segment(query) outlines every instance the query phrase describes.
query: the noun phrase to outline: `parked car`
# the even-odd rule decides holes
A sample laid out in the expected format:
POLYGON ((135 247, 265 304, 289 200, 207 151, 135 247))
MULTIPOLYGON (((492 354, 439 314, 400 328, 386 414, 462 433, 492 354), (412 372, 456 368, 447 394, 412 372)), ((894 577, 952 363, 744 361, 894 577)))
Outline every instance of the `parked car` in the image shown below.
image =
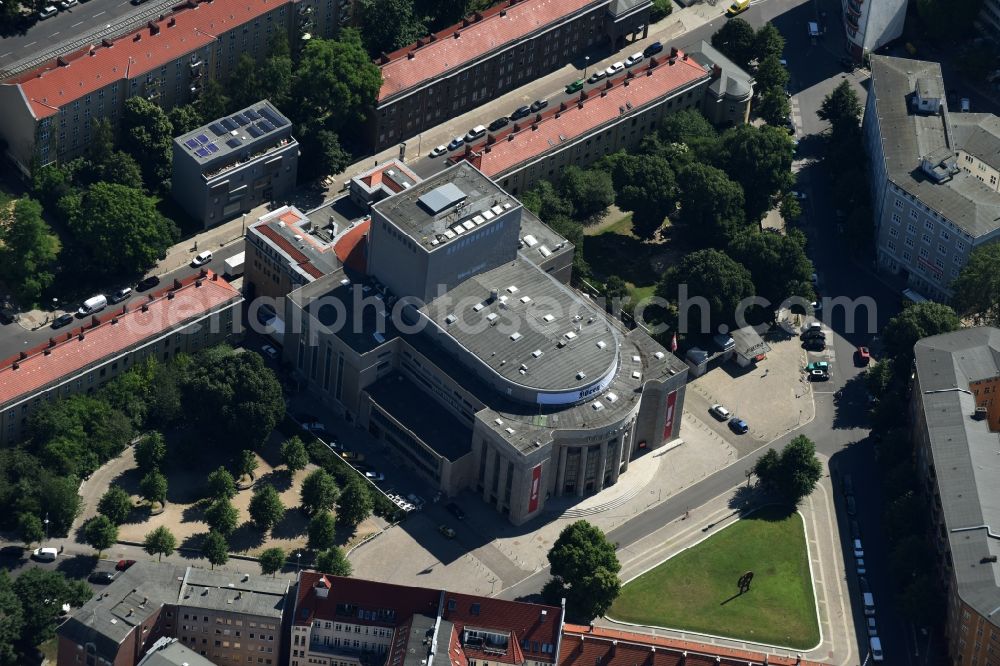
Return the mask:
POLYGON ((874 617, 867 617, 867 631, 869 636, 873 637, 877 636, 877 632, 876 621, 874 617))
POLYGON ((625 67, 624 63, 620 61, 614 63, 605 70, 605 74, 609 77, 622 71, 625 67))
POLYGON ((431 150, 429 154, 430 157, 434 158, 438 157, 447 153, 449 151, 445 145, 440 145, 431 150))
POLYGON ((826 344, 825 339, 821 338, 811 338, 806 340, 803 346, 806 350, 811 351, 818 352, 826 350, 826 344))
POLYGON ((515 110, 510 116, 510 120, 515 121, 526 116, 530 115, 531 111, 530 106, 522 106, 515 110))
POLYGON ((547 99, 540 99, 533 102, 530 107, 530 111, 535 113, 547 107, 549 103, 547 99))
POLYGON ((195 256, 191 263, 193 267, 198 267, 206 264, 210 262, 213 257, 213 253, 207 250, 201 252, 195 256))
POLYGON ((656 41, 646 47, 643 51, 643 56, 649 57, 660 52, 664 50, 663 43, 656 41))
POLYGON ((78 0, 61 0, 58 2, 58 6, 61 11, 70 9, 78 4, 78 0))
POLYGON ((859 588, 863 594, 871 592, 870 587, 868 580, 865 576, 859 576, 859 588))
POLYGON ((869 364, 871 359, 870 352, 868 348, 869 347, 861 346, 856 349, 855 354, 855 358, 857 365, 861 366, 865 366, 869 364))
POLYGON ((464 136, 456 136, 451 140, 447 146, 447 151, 453 151, 457 149, 462 146, 465 142, 464 136))
POLYGON ((726 11, 726 16, 731 17, 737 16, 748 9, 750 5, 750 0, 735 0, 726 11))
POLYGON ((815 339, 825 340, 826 336, 825 332, 821 330, 812 329, 804 332, 800 335, 800 339, 804 341, 815 339))
POLYGON ((456 534, 455 530, 452 528, 442 524, 438 527, 438 531, 447 538, 455 538, 456 534))
POLYGON ((748 432, 748 424, 742 419, 738 417, 734 417, 729 420, 728 424, 730 429, 737 434, 744 434, 748 432))
POLYGON ((506 126, 510 123, 510 119, 505 116, 497 119, 490 123, 488 127, 489 131, 496 131, 506 126))
POLYGON ((856 571, 859 576, 867 573, 865 560, 862 558, 856 558, 856 571))
MULTIPOLYGON (((374 471, 364 471, 365 476, 369 479, 373 481, 384 481, 385 477, 383 473, 374 471)), ((359 471, 361 471, 360 466, 359 467, 359 471)))
POLYGON ((584 79, 579 79, 574 81, 566 86, 565 91, 568 94, 572 94, 579 91, 583 88, 584 84, 584 79))
POLYGON ((592 84, 598 82, 606 76, 606 70, 597 70, 591 74, 591 75, 587 80, 587 82, 592 84))
POLYGON ((849 496, 853 495, 853 478, 851 474, 845 474, 842 479, 841 486, 842 484, 842 491, 845 496, 849 496))
POLYGON ((810 371, 808 377, 810 381, 828 381, 830 377, 829 378, 829 373, 825 370, 819 369, 815 369, 810 371))
POLYGON ((110 296, 109 301, 110 303, 115 304, 123 301, 129 298, 133 293, 133 289, 130 287, 125 287, 116 291, 110 296))
POLYGON ((879 637, 871 637, 869 640, 870 643, 871 653, 873 661, 878 662, 884 661, 884 655, 881 643, 879 637))
POLYGON ((642 52, 638 52, 631 55, 624 61, 625 67, 629 68, 637 64, 643 60, 645 56, 642 52))
POLYGON ((102 294, 100 294, 85 300, 76 313, 78 317, 85 317, 96 313, 104 309, 108 303, 107 297, 102 294))
POLYGON ((70 313, 63 313, 54 319, 51 325, 51 329, 58 329, 70 324, 74 321, 74 316, 70 313))
POLYGON ((829 372, 830 366, 829 362, 825 361, 810 362, 805 368, 806 372, 818 369, 823 370, 829 372))
POLYGON ((154 275, 145 278, 138 283, 136 287, 136 291, 144 291, 152 288, 160 284, 160 278, 154 275))
POLYGON ((122 559, 117 562, 116 566, 116 570, 121 571, 125 571, 137 562, 135 560, 127 559, 122 559))
POLYGON ((856 516, 857 512, 855 496, 849 494, 846 499, 847 508, 847 512, 849 516, 856 516))
POLYGON ((115 576, 113 572, 107 571, 98 571, 93 573, 88 577, 88 581, 97 584, 109 584, 113 581, 115 576))
POLYGON ((364 454, 351 451, 345 451, 341 453, 341 457, 345 460, 350 463, 364 462, 366 458, 364 454))
POLYGON ((38 16, 40 20, 46 19, 56 15, 58 11, 57 7, 50 5, 46 6, 38 12, 38 16))
POLYGON ((961 112, 968 113, 971 109, 971 107, 969 98, 961 98, 960 103, 960 108, 961 112))
POLYGON ((58 555, 58 551, 56 548, 48 547, 35 548, 32 554, 33 559, 40 561, 48 561, 50 562, 56 560, 58 555))
POLYGON ((850 532, 852 538, 860 538, 861 534, 860 527, 857 521, 852 519, 850 522, 850 532))
POLYGON ((279 354, 276 348, 268 344, 265 344, 260 347, 261 354, 265 356, 271 360, 278 360, 279 354))
POLYGON ((859 559, 864 557, 864 552, 862 543, 860 539, 854 539, 852 544, 854 556, 859 559))
POLYGON ((709 409, 710 414, 720 421, 727 421, 731 418, 731 414, 727 408, 720 404, 713 404, 709 409))
POLYGON ((806 192, 793 191, 789 193, 796 199, 800 201, 804 201, 808 198, 806 192))
POLYGON ((454 502, 450 502, 444 506, 456 519, 461 520, 465 519, 466 515, 463 509, 454 502))
POLYGON ((465 135, 464 140, 465 142, 470 143, 475 140, 485 135, 487 131, 486 126, 478 125, 469 130, 469 132, 465 135))

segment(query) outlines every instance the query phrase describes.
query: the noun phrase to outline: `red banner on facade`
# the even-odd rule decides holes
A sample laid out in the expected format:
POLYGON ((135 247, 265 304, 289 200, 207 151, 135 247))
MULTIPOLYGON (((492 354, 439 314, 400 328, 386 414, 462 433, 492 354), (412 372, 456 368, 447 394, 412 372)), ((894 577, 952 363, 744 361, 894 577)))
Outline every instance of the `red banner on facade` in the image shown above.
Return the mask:
POLYGON ((668 394, 666 401, 666 414, 663 432, 663 441, 668 441, 672 438, 674 426, 677 391, 675 390, 668 394))
POLYGON ((529 499, 528 513, 532 513, 538 509, 540 489, 541 467, 541 463, 533 468, 532 473, 532 481, 529 499))

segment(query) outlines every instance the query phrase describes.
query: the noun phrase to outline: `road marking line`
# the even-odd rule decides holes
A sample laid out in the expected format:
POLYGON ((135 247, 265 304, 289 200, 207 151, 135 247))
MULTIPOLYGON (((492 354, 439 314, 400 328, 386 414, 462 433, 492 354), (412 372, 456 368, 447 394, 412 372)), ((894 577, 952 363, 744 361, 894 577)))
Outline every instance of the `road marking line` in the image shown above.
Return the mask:
POLYGON ((80 22, 78 22, 70 26, 73 28, 74 28, 82 24, 84 22, 82 21, 80 22))
POLYGON ((50 37, 50 38, 54 38, 55 37, 59 34, 60 34, 60 31, 58 31, 56 32, 51 34, 50 37))
POLYGON ((94 13, 94 18, 96 18, 98 16, 105 14, 105 13, 106 12, 102 11, 95 14, 94 13))
POLYGON ((0 58, 5 57, 9 55, 11 55, 12 52, 8 52, 1 55, 0 54, 0 58))
POLYGON ((27 48, 37 43, 37 40, 36 42, 32 42, 24 46, 24 48, 27 48))

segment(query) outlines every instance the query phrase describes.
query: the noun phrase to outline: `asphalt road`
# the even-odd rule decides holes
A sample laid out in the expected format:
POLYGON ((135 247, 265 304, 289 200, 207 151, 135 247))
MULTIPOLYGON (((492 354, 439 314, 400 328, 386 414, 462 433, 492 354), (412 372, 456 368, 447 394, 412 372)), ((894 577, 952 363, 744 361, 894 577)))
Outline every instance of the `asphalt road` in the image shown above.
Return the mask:
MULTIPOLYGON (((47 324, 36 330, 32 331, 27 330, 17 323, 11 323, 0 327, 0 359, 7 358, 25 350, 47 341, 49 337, 65 329, 54 330, 47 324)), ((221 274, 224 270, 224 263, 225 259, 238 253, 243 250, 243 241, 240 240, 213 251, 213 259, 206 267, 221 274)), ((162 285, 176 278, 182 278, 193 274, 200 270, 190 266, 186 266, 160 276, 162 285)), ((105 293, 110 293, 127 284, 109 285, 105 293)), ((75 310, 78 304, 72 304, 65 309, 75 310)), ((56 312, 62 312, 62 308, 56 312)))

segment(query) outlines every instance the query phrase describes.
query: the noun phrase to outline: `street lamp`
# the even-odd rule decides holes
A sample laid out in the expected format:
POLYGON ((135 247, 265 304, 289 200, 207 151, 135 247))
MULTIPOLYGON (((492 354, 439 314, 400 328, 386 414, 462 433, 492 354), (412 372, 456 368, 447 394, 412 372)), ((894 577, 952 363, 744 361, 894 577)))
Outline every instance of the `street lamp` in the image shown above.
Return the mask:
POLYGON ((45 530, 46 542, 48 541, 49 537, 49 533, 48 529, 50 520, 49 522, 48 511, 44 520, 45 530))
POLYGON ((296 554, 297 560, 297 570, 301 571, 300 570, 301 552, 297 552, 296 554))
POLYGON ((585 56, 585 66, 583 74, 583 78, 586 79, 587 77, 587 69, 588 71, 590 57, 589 56, 585 56))
POLYGON ((242 228, 241 237, 245 236, 246 225, 246 221, 247 213, 243 213, 242 218, 242 228))

